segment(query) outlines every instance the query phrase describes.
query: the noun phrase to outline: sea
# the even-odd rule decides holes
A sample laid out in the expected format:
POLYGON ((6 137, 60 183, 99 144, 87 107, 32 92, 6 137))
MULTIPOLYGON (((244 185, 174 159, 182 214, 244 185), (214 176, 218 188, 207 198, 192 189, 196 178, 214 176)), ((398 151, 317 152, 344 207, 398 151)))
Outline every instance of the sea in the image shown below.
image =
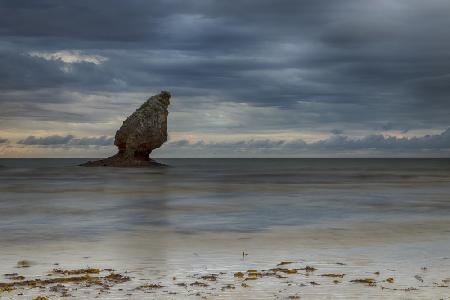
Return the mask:
MULTIPOLYGON (((30 279, 43 278, 54 268, 77 269, 91 267, 114 270, 127 275, 132 279, 102 292, 86 286, 68 286, 73 296, 82 299, 156 299, 243 299, 358 299, 449 299, 450 290, 450 159, 176 159, 157 159, 164 166, 152 168, 91 168, 77 166, 89 159, 56 159, 0 159, 0 274, 16 273, 30 279), (244 281, 233 274, 250 270, 270 270, 286 263, 296 274, 283 274, 244 281), (216 274, 218 279, 203 286, 194 285, 206 274, 216 274), (145 282, 163 286, 148 291, 138 287, 145 282), (374 279, 374 284, 358 283, 358 279, 374 279), (312 266, 317 271, 305 272, 305 266, 312 266), (19 261, 27 261, 27 268, 20 267, 19 261)), ((1 299, 28 299, 44 293, 50 297, 58 297, 57 292, 43 289, 25 288, 0 294, 1 299)), ((0 282, 9 282, 5 276, 0 282)))

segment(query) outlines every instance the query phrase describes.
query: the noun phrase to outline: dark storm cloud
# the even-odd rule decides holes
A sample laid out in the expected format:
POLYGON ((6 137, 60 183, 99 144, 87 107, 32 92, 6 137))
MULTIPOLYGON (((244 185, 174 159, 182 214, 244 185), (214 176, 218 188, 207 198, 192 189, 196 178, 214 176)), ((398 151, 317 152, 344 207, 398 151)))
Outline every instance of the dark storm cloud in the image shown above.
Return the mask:
POLYGON ((331 130, 331 133, 335 135, 339 135, 344 133, 344 131, 340 129, 335 129, 331 130))
POLYGON ((17 142, 18 144, 27 145, 52 146, 58 145, 79 146, 109 146, 113 144, 114 138, 105 136, 97 137, 90 137, 76 138, 72 135, 63 136, 55 135, 51 136, 41 137, 29 136, 26 138, 17 142))
MULTIPOLYGON (((448 31, 450 27, 450 2, 445 0, 418 1, 388 0, 375 1, 361 0, 330 1, 326 0, 260 0, 226 1, 196 0, 146 1, 142 0, 56 1, 0 0, 0 104, 17 116, 35 117, 23 110, 38 111, 52 118, 58 115, 40 104, 54 102, 71 104, 78 100, 66 96, 60 91, 74 91, 86 93, 135 92, 170 89, 175 97, 191 97, 193 107, 203 106, 200 97, 210 97, 220 101, 243 102, 260 107, 273 107, 296 112, 296 119, 289 122, 281 120, 273 128, 295 128, 299 130, 313 130, 323 123, 340 130, 386 130, 441 129, 447 127, 450 108, 450 41, 448 31), (80 55, 105 57, 100 64, 86 60, 72 62, 44 57, 56 52, 78 50, 80 55), (21 90, 21 96, 13 101, 5 94, 21 90), (36 97, 36 93, 44 90, 46 97, 36 97)), ((265 129, 264 122, 247 122, 255 126, 246 130, 265 129)), ((73 120, 88 118, 82 113, 73 120)))

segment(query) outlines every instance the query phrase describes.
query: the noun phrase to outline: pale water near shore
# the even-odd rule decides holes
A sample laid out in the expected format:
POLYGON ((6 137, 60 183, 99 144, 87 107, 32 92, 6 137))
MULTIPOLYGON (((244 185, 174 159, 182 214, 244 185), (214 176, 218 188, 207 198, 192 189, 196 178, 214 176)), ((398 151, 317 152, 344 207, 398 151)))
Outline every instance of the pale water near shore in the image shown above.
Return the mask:
MULTIPOLYGON (((347 298, 450 299, 450 159, 161 159, 168 167, 151 169, 85 168, 75 166, 86 159, 0 159, 0 274, 17 273, 29 279, 44 278, 53 268, 76 269, 88 267, 112 268, 132 279, 100 292, 95 287, 81 286, 69 292, 79 298, 127 299, 158 298, 246 298, 251 299, 300 297, 304 299, 322 299, 347 298), (282 261, 294 262, 283 266, 296 272, 291 274, 283 273, 245 281, 247 269, 266 270, 273 269, 282 261), (350 281, 366 278, 376 281, 371 286, 350 281), (18 260, 29 260, 29 268, 16 268, 18 260), (164 286, 144 289, 138 287, 149 283, 164 286), (200 277, 217 273, 217 279, 213 281, 200 277), (345 274, 342 278, 323 276, 325 274, 345 274), (244 279, 233 276, 238 271, 244 272, 244 279), (311 265, 316 271, 300 270, 311 265), (195 282, 205 283, 209 286, 196 286, 195 282)), ((26 288, 0 294, 2 298, 31 298, 37 294, 57 298, 59 294, 46 289, 26 288)), ((9 278, 3 278, 0 282, 10 282, 9 278)))

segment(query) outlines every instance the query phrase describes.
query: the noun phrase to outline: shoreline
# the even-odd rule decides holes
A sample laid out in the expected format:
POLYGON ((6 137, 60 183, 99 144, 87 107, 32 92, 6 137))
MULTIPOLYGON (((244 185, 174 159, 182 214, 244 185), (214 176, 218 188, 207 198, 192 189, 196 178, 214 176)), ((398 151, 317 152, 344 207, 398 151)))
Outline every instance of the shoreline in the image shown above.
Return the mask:
MULTIPOLYGON (((220 299, 224 297, 255 299, 268 298, 291 299, 298 296, 304 299, 327 299, 330 295, 334 297, 375 299, 408 297, 413 299, 444 297, 448 296, 450 277, 450 258, 445 256, 450 242, 450 234, 445 232, 449 221, 432 222, 408 237, 403 231, 411 228, 411 224, 385 224, 368 232, 369 227, 354 226, 332 238, 337 232, 324 228, 280 227, 256 233, 207 233, 187 234, 167 230, 105 236, 96 241, 40 242, 27 247, 1 247, 2 253, 9 252, 0 269, 1 274, 16 273, 28 280, 58 278, 54 276, 46 277, 53 269, 74 270, 93 268, 108 270, 94 276, 106 277, 112 273, 131 278, 126 281, 112 284, 106 289, 101 285, 80 283, 64 284, 64 291, 81 299, 89 299, 94 295, 102 299, 141 299, 146 297, 157 297, 163 299, 220 299), (17 269, 18 254, 29 260, 29 267, 17 269), (386 226, 396 226, 399 231, 388 233, 386 226)), ((21 299, 17 292, 27 296, 49 296, 49 300, 61 295, 50 290, 51 284, 42 289, 28 288, 0 294, 7 299, 21 299)), ((0 282, 12 282, 4 277, 0 282)))

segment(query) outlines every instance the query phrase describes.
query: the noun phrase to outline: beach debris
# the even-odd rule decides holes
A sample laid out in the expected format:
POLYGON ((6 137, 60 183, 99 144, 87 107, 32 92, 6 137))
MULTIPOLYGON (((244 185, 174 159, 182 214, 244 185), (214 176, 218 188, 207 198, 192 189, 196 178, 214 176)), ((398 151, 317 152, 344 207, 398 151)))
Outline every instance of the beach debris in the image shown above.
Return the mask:
POLYGON ((374 275, 378 275, 377 276, 381 274, 379 273, 381 272, 378 271, 374 272, 374 275))
POLYGON ((179 283, 176 283, 177 286, 183 287, 187 287, 187 284, 183 282, 179 283))
POLYGON ((224 286, 220 289, 223 291, 227 289, 235 289, 235 286, 232 284, 228 284, 224 286))
POLYGON ((103 270, 96 268, 86 268, 84 269, 65 270, 61 269, 53 269, 53 273, 67 275, 72 275, 91 274, 98 274, 103 270))
POLYGON ((394 283, 394 278, 390 277, 385 280, 385 281, 389 283, 394 283))
MULTIPOLYGON (((133 289, 126 288, 112 289, 113 285, 132 280, 126 275, 113 272, 107 272, 103 269, 89 267, 77 269, 53 269, 51 277, 38 277, 34 279, 27 279, 17 273, 3 274, 12 282, 0 282, 0 293, 15 291, 12 297, 22 295, 22 290, 37 288, 42 292, 53 292, 50 297, 78 297, 75 291, 79 290, 87 293, 94 292, 97 296, 103 293, 112 293, 116 291, 121 291, 125 294, 135 290, 140 290, 145 293, 154 293, 167 295, 184 294, 178 290, 170 290, 176 286, 185 288, 184 293, 191 295, 214 296, 214 291, 230 292, 240 287, 247 289, 252 288, 247 282, 267 277, 286 279, 279 281, 288 287, 297 286, 316 286, 334 284, 343 284, 343 277, 350 276, 343 273, 334 273, 310 274, 317 269, 307 265, 301 269, 281 267, 293 263, 289 261, 281 261, 274 269, 259 270, 255 268, 237 272, 197 273, 188 276, 195 282, 189 283, 177 281, 177 277, 168 275, 159 276, 156 280, 161 280, 165 278, 174 280, 165 286, 161 283, 152 282, 143 284, 133 289), (292 277, 288 275, 297 274, 303 270, 307 272, 300 274, 311 278, 303 283, 292 281, 298 276, 292 277), (234 283, 222 282, 222 273, 226 279, 231 274, 239 280, 234 283), (90 287, 94 290, 84 290, 90 287), (217 282, 222 284, 214 284, 217 282)), ((405 291, 415 291, 414 287, 403 289, 383 283, 394 284, 396 279, 387 276, 383 278, 373 277, 351 279, 349 282, 363 284, 370 286, 379 286, 382 290, 405 291)), ((449 288, 450 278, 444 279, 435 281, 431 286, 435 288, 449 288)), ((288 299, 299 299, 300 295, 287 295, 283 296, 288 299)), ((415 279, 423 283, 423 278, 416 274, 415 279)), ((288 289, 281 289, 279 293, 286 292, 288 289)), ((379 271, 374 273, 376 275, 380 275, 379 271)))
POLYGON ((242 259, 245 259, 246 256, 248 256, 248 253, 245 253, 243 250, 242 255, 242 259))
POLYGON ((0 294, 4 292, 10 292, 14 290, 14 287, 6 286, 4 287, 0 287, 0 294))
POLYGON ((20 260, 19 262, 18 260, 16 267, 19 268, 27 268, 31 266, 32 262, 27 260, 20 260))
POLYGON ((145 284, 138 287, 137 289, 159 289, 165 287, 159 284, 155 284, 149 283, 151 284, 145 284))
POLYGON ((201 282, 197 281, 194 282, 189 285, 192 286, 203 287, 207 287, 210 286, 206 283, 201 282))
POLYGON ((322 274, 319 276, 325 277, 329 277, 342 278, 346 275, 345 274, 341 274, 329 273, 325 273, 327 274, 322 274))
POLYGON ((19 275, 18 276, 10 277, 11 280, 23 280, 27 279, 23 276, 19 275))
POLYGON ((201 277, 200 278, 204 280, 213 281, 217 281, 218 274, 208 274, 210 275, 205 275, 201 277))
POLYGON ((417 291, 418 289, 413 287, 409 287, 409 288, 402 289, 400 290, 407 291, 417 291))
POLYGON ((100 292, 108 290, 113 285, 124 282, 129 281, 129 277, 120 274, 112 273, 106 276, 92 276, 89 274, 83 274, 80 276, 65 275, 71 272, 63 273, 64 277, 54 277, 47 279, 39 279, 21 280, 9 282, 0 282, 0 291, 11 291, 20 288, 44 288, 47 286, 52 286, 49 288, 53 291, 59 292, 63 295, 69 295, 68 292, 63 284, 81 284, 86 287, 89 287, 93 285, 101 287, 100 292))
POLYGON ((25 278, 25 277, 20 275, 17 273, 10 273, 8 274, 4 274, 5 277, 11 280, 24 280, 25 278))
POLYGON ((277 266, 288 265, 286 264, 291 264, 294 262, 290 261, 283 261, 278 264, 277 265, 277 266))
POLYGON ((52 292, 56 292, 61 294, 61 297, 67 297, 72 296, 69 294, 69 290, 65 286, 61 284, 57 284, 57 285, 50 287, 49 291, 50 290, 52 292))
POLYGON ((359 283, 366 284, 370 286, 375 286, 376 284, 376 283, 375 279, 369 278, 365 278, 363 279, 355 279, 350 281, 350 282, 355 283, 359 283))
POLYGON ((248 270, 251 272, 248 272, 248 277, 255 277, 259 278, 263 277, 263 274, 262 273, 257 271, 258 270, 248 270))
POLYGON ((340 265, 343 266, 347 264, 340 262, 336 262, 337 265, 340 265))
POLYGON ((412 291, 417 291, 418 289, 413 287, 405 288, 395 288, 383 287, 382 285, 381 289, 384 290, 401 291, 409 292, 412 291))
POLYGON ((32 299, 34 300, 48 300, 50 299, 46 296, 38 296, 34 298, 32 299))
POLYGON ((118 273, 111 273, 103 278, 109 282, 115 283, 116 284, 126 282, 130 280, 130 277, 122 275, 118 273))
POLYGON ((317 270, 317 269, 311 266, 305 266, 307 267, 301 269, 299 270, 303 270, 307 272, 313 272, 317 270))
POLYGON ((294 274, 298 273, 298 270, 296 269, 279 268, 272 268, 274 269, 270 269, 270 271, 275 272, 281 272, 287 274, 294 274))
POLYGON ((246 281, 252 280, 256 280, 259 278, 255 276, 250 276, 244 279, 246 281))

